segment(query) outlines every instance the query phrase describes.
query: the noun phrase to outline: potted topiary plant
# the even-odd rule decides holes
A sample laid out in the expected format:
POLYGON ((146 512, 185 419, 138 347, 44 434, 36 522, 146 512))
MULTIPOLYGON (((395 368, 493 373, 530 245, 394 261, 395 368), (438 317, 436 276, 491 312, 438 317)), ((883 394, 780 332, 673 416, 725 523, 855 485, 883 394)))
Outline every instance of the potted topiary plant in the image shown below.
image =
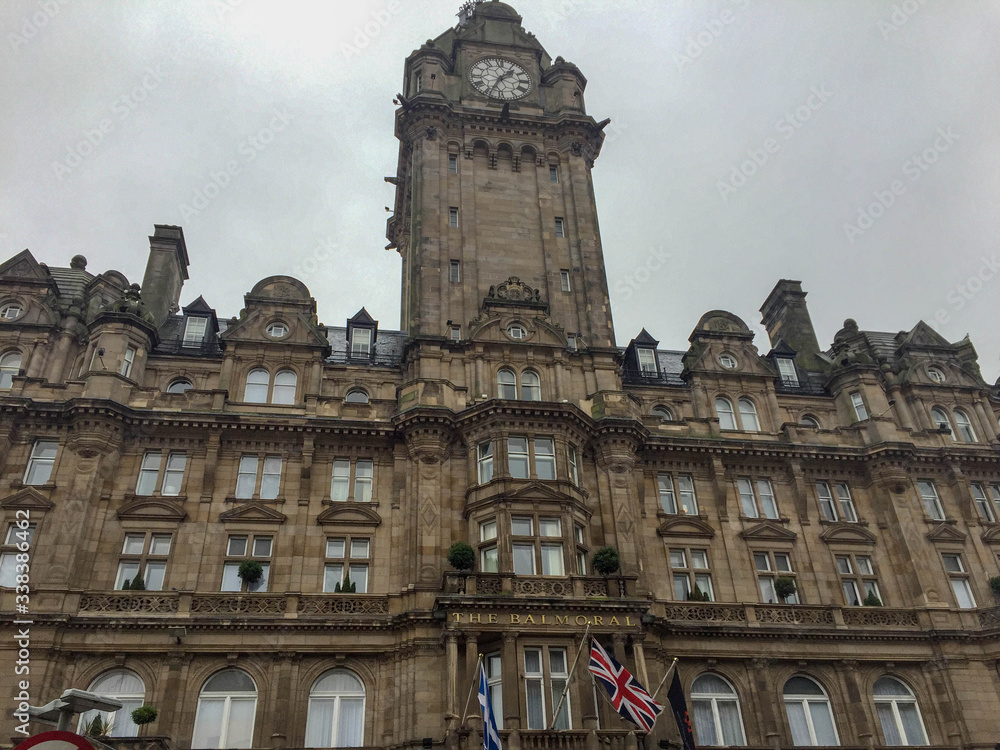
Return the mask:
POLYGON ((155 721, 158 715, 158 711, 152 704, 143 704, 131 712, 131 717, 133 722, 140 727, 140 731, 144 733, 143 727, 155 721))
POLYGON ((797 587, 794 579, 786 576, 780 576, 775 579, 774 586, 776 595, 780 598, 783 603, 787 603, 787 598, 795 594, 797 590, 797 587))
POLYGON ((457 570, 462 571, 472 571, 475 565, 475 552, 471 546, 463 542, 455 542, 449 549, 447 555, 448 563, 457 570))
POLYGON ((697 584, 695 587, 687 596, 688 601, 700 602, 710 602, 711 598, 707 592, 703 592, 697 584))
POLYGON ((261 563, 255 560, 249 559, 245 559, 240 564, 237 573, 239 578, 246 584, 248 589, 262 579, 263 575, 263 567, 261 563))
POLYGON ((127 589, 134 591, 145 591, 146 589, 143 577, 140 571, 131 582, 127 589))
POLYGON ((1000 576, 994 576, 989 579, 989 585, 991 589, 995 596, 1000 597, 1000 576))
POLYGON ((611 546, 604 546, 595 551, 592 560, 593 568, 601 575, 607 577, 617 572, 620 568, 620 558, 616 549, 611 546))
POLYGON ((97 713, 90 722, 86 724, 83 733, 95 738, 106 737, 111 731, 113 727, 112 722, 105 720, 100 713, 97 713))
POLYGON ((882 602, 873 590, 869 591, 862 603, 863 606, 875 607, 879 607, 884 606, 882 602))

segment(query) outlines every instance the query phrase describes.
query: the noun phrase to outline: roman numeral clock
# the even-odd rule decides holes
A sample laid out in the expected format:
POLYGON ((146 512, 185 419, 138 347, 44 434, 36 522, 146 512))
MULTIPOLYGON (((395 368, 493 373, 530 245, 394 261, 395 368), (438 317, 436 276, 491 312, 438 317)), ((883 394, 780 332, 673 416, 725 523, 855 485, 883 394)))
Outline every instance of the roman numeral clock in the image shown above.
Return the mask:
POLYGON ((481 93, 490 98, 507 101, 520 99, 527 95, 532 89, 532 80, 527 71, 517 63, 501 58, 489 57, 478 60, 469 68, 469 78, 472 85, 481 93))

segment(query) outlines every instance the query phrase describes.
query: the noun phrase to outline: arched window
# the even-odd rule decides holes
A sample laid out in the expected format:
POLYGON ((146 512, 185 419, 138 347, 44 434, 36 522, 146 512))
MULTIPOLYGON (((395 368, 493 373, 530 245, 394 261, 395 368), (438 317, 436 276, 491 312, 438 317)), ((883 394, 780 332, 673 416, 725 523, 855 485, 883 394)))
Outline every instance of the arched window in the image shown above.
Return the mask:
POLYGON ((673 419, 671 411, 667 408, 663 406, 656 406, 651 410, 651 414, 663 421, 672 421, 673 419))
POLYGON ((22 356, 20 352, 14 351, 0 356, 0 389, 9 389, 12 385, 12 378, 18 375, 21 367, 22 356))
POLYGON ((517 396, 516 383, 516 377, 514 371, 508 368, 502 368, 497 372, 498 398, 503 399, 516 400, 517 396))
POLYGON ((171 382, 168 386, 166 390, 167 393, 176 393, 174 394, 184 393, 193 387, 192 383, 186 379, 178 379, 171 382))
POLYGON ((365 690, 361 681, 351 672, 341 669, 334 669, 322 675, 314 684, 310 692, 305 743, 307 748, 328 748, 359 747, 363 745, 364 734, 365 690))
POLYGON ((738 404, 743 430, 747 431, 756 432, 760 430, 757 414, 754 403, 749 398, 739 398, 738 404))
POLYGON ((943 409, 935 407, 931 411, 932 420, 934 421, 936 428, 941 429, 946 428, 954 439, 954 434, 948 415, 943 409))
POLYGON ((368 393, 364 390, 359 388, 353 388, 345 395, 345 403, 354 404, 368 404, 370 401, 368 393))
POLYGON ((720 429, 727 430, 733 430, 737 429, 733 407, 731 402, 727 398, 719 397, 715 401, 715 406, 720 425, 720 429))
POLYGON ((529 370, 525 370, 521 376, 521 396, 523 400, 530 401, 540 401, 541 397, 540 378, 536 372, 529 370))
POLYGON ((260 368, 255 368, 250 371, 247 376, 244 401, 250 403, 267 403, 270 378, 269 373, 266 369, 260 368))
POLYGON ((818 419, 811 415, 803 415, 800 419, 800 424, 804 426, 815 428, 819 428, 820 426, 818 419))
POLYGON ((785 683, 783 693, 787 716, 791 728, 793 744, 797 746, 835 746, 840 744, 834 721, 829 699, 824 690, 813 680, 804 676, 794 676, 785 683))
POLYGON ((79 720, 79 728, 82 733, 96 717, 100 717, 102 721, 112 724, 109 737, 137 737, 138 727, 131 719, 131 712, 144 704, 145 688, 141 679, 133 672, 126 670, 115 670, 101 675, 90 684, 88 690, 101 696, 122 702, 122 707, 116 711, 104 712, 93 710, 82 713, 79 720))
POLYGON ((275 376, 273 389, 271 399, 271 403, 276 404, 294 404, 296 400, 297 376, 295 372, 291 370, 280 370, 275 376))
POLYGON ((221 750, 227 748, 253 748, 253 733, 256 709, 257 693, 255 684, 247 673, 238 669, 226 669, 215 674, 206 681, 199 696, 192 743, 192 749, 221 750))
POLYGON ((966 413, 959 409, 955 409, 954 414, 958 434, 962 441, 968 443, 973 443, 978 442, 975 432, 970 419, 966 413))
POLYGON ((873 689, 875 707, 881 724, 886 746, 920 746, 929 744, 927 738, 915 697, 910 689, 897 679, 886 676, 876 680, 873 689))
POLYGON ((746 744, 738 696, 734 688, 720 676, 712 674, 703 674, 694 681, 691 690, 694 718, 697 741, 700 746, 737 746, 746 744))

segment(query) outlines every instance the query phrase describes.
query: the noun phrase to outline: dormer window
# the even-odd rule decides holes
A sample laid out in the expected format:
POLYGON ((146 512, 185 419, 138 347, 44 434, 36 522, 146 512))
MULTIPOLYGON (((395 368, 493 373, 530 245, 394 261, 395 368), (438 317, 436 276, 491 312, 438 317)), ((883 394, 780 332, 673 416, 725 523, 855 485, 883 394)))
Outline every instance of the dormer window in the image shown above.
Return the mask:
POLYGON ((795 365, 794 360, 782 357, 775 360, 778 368, 782 385, 790 387, 799 387, 799 382, 795 365))
POLYGON ((645 377, 655 377, 658 373, 658 369, 654 350, 650 348, 637 348, 636 350, 641 374, 645 377))
POLYGON ((369 357, 371 349, 371 330, 366 328, 356 328, 352 331, 351 342, 351 357, 369 357))
POLYGON ((186 321, 183 340, 183 347, 200 347, 204 339, 205 333, 207 329, 208 318, 202 317, 188 317, 186 321))

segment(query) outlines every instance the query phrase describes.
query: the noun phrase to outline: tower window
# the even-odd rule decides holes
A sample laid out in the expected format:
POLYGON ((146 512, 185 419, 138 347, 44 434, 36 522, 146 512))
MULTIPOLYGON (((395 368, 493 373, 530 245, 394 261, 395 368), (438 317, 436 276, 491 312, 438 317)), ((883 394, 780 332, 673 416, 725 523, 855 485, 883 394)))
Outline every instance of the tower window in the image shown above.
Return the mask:
POLYGON ((560 272, 561 288, 563 292, 567 292, 571 291, 570 274, 568 269, 562 269, 560 272))
POLYGON ((851 401, 855 411, 857 421, 864 421, 868 419, 869 415, 863 398, 860 392, 852 392, 850 395, 851 401))
POLYGON ((577 337, 572 334, 567 335, 567 348, 572 351, 576 351, 578 347, 577 344, 577 337))
POLYGON ((564 220, 562 217, 555 217, 555 234, 557 238, 561 238, 565 237, 565 233, 564 220))
POLYGON ((461 327, 454 325, 450 327, 450 336, 451 340, 457 342, 461 340, 461 327))
POLYGON ((459 211, 458 207, 449 207, 449 228, 456 228, 460 225, 458 223, 459 211))
POLYGON ((558 166, 554 165, 549 165, 549 177, 551 183, 558 183, 559 179, 558 166))
POLYGON ((461 279, 461 268, 459 260, 451 260, 449 267, 449 282, 454 283, 460 283, 461 279))
POLYGON ((458 154, 448 154, 448 171, 453 174, 457 173, 458 159, 458 154))
POLYGON ((124 355, 120 369, 120 374, 126 378, 131 377, 136 351, 135 347, 127 346, 124 355))

